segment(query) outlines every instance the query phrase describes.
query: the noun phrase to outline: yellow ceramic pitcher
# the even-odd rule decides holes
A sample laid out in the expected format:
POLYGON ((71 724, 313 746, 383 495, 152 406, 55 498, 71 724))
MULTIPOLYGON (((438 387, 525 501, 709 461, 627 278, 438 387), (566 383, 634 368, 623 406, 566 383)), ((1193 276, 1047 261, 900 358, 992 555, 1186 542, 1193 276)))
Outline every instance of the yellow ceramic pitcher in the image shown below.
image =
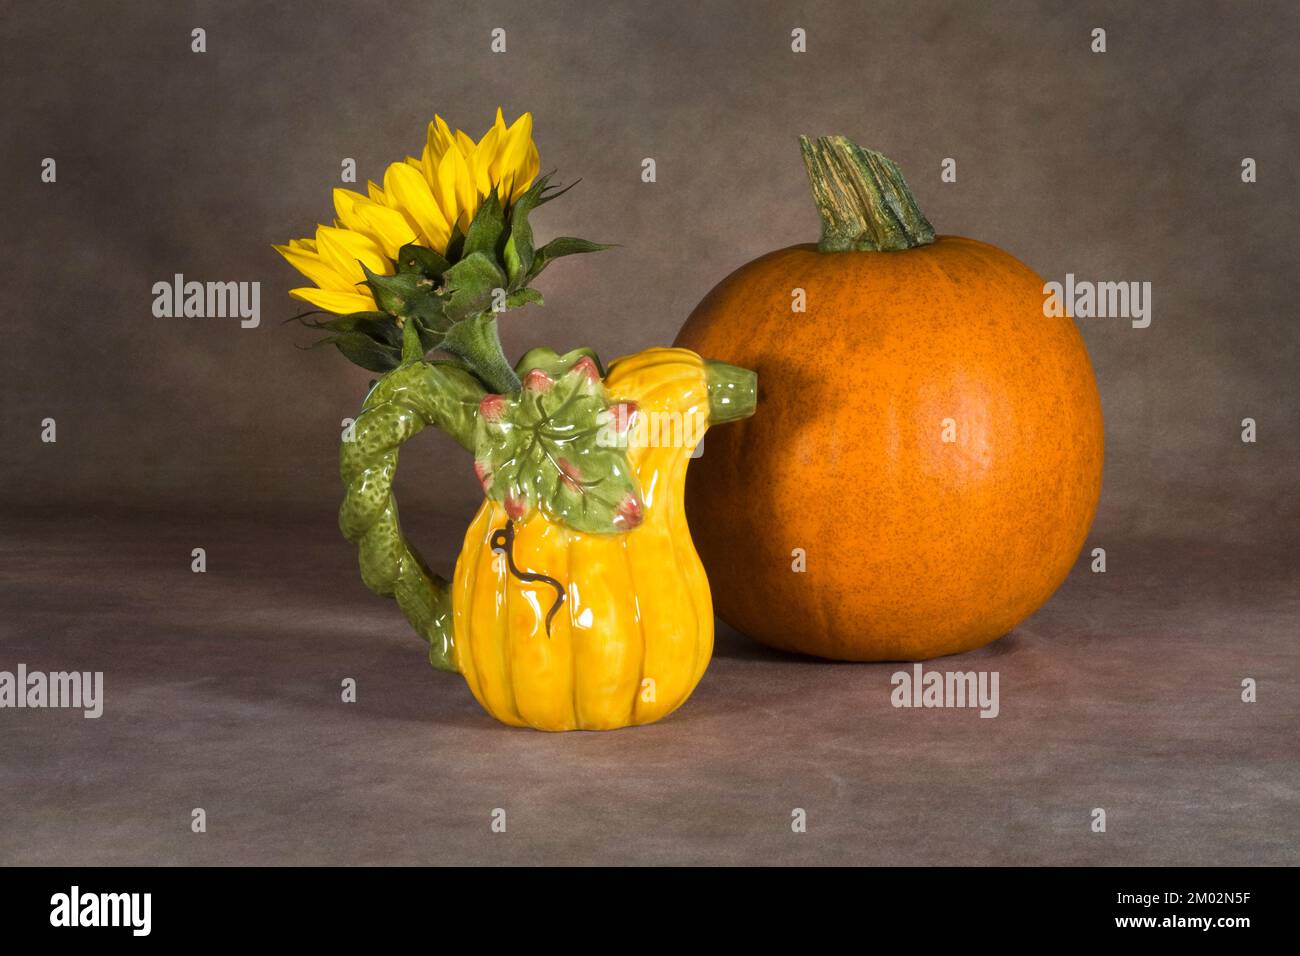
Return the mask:
POLYGON ((708 582, 689 535, 683 504, 684 476, 692 451, 709 425, 745 417, 755 409, 756 384, 753 372, 704 360, 688 350, 655 348, 617 360, 603 379, 591 354, 532 351, 518 366, 522 387, 516 395, 487 394, 455 365, 418 361, 402 366, 377 383, 341 452, 341 470, 348 492, 340 515, 343 532, 359 545, 362 574, 371 590, 396 597, 414 628, 428 641, 433 665, 462 673, 481 706, 503 723, 546 730, 609 729, 655 721, 683 704, 702 676, 712 652, 713 618, 708 582), (465 536, 451 588, 429 571, 401 534, 391 489, 399 446, 430 423, 448 431, 476 455, 476 469, 488 495, 465 536))

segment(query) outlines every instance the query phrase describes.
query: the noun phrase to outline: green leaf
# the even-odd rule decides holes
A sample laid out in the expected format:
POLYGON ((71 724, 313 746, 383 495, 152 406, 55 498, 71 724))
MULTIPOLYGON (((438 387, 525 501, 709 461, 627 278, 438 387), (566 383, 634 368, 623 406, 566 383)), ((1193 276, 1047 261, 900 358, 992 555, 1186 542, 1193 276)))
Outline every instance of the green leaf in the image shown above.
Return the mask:
POLYGON ((434 286, 433 281, 416 272, 398 273, 394 275, 383 275, 372 271, 362 262, 361 267, 366 277, 365 283, 371 290, 377 304, 382 311, 394 315, 406 315, 409 308, 409 303, 422 295, 433 290, 434 286))
POLYGON ((407 316, 420 322, 423 326, 432 332, 443 333, 452 322, 445 313, 445 301, 442 296, 431 291, 427 291, 411 302, 407 316))
POLYGON ((544 270, 555 259, 569 255, 594 252, 612 248, 613 244, 602 244, 583 239, 571 237, 559 237, 549 242, 536 251, 534 261, 528 272, 529 282, 544 270))
POLYGON ((453 226, 446 250, 445 257, 448 261, 454 264, 464 257, 463 248, 465 237, 458 224, 453 226))
MULTIPOLYGON (((578 179, 564 187, 546 185, 543 189, 537 204, 541 205, 551 201, 560 197, 579 183, 582 179, 578 179)), ((550 177, 554 175, 554 171, 546 175, 546 178, 549 182, 550 177)))
POLYGON ((592 444, 570 447, 567 462, 581 471, 581 481, 555 480, 545 506, 550 512, 575 530, 591 533, 615 533, 630 529, 619 525, 620 510, 629 499, 635 501, 638 511, 641 506, 637 485, 624 451, 616 447, 602 447, 592 444))
POLYGON ((577 348, 562 355, 547 347, 536 347, 526 352, 515 366, 516 373, 521 377, 534 369, 540 369, 553 378, 558 378, 568 372, 581 357, 589 357, 594 361, 602 377, 605 375, 605 369, 595 351, 587 347, 577 348))
POLYGON ((425 353, 419 329, 415 321, 407 321, 403 330, 403 339, 401 357, 403 363, 420 362, 423 358, 425 353))
POLYGON ((313 348, 328 345, 335 345, 341 353, 356 365, 374 372, 387 372, 397 367, 401 362, 401 354, 397 348, 379 343, 364 333, 356 331, 340 333, 322 338, 313 343, 313 348))
POLYGON ((507 295, 505 302, 506 309, 514 309, 530 304, 545 305, 541 293, 534 289, 525 287, 507 295))
POLYGON ((533 237, 528 217, 531 212, 541 201, 541 197, 549 179, 549 174, 537 179, 512 207, 510 217, 510 233, 503 252, 511 291, 523 285, 532 266, 534 256, 533 237))
POLYGON ((393 317, 383 312, 359 312, 345 315, 335 316, 328 320, 306 324, 315 329, 327 329, 337 333, 357 331, 365 334, 382 344, 397 346, 401 345, 401 331, 393 317))
POLYGON ((456 263, 444 275, 444 300, 443 311, 447 319, 455 322, 487 309, 490 303, 493 290, 505 286, 505 277, 496 263, 483 252, 475 252, 456 263))
POLYGON ((479 208, 465 238, 462 256, 467 257, 480 251, 495 261, 497 253, 497 246, 505 226, 504 213, 497 193, 493 191, 489 198, 482 203, 479 208))
POLYGON ((434 250, 411 243, 403 246, 398 250, 397 265, 399 273, 417 273, 431 279, 438 279, 450 266, 448 260, 434 250))
POLYGON ((361 264, 367 278, 366 283, 372 291, 377 303, 383 311, 391 315, 419 319, 427 330, 445 331, 448 323, 444 310, 444 301, 438 292, 435 281, 418 272, 400 273, 390 276, 376 274, 361 264))
POLYGON ((334 345, 352 362, 371 371, 383 372, 395 367, 399 360, 403 333, 392 316, 381 312, 359 312, 329 318, 325 321, 304 323, 311 327, 336 333, 324 337, 311 344, 312 349, 324 345, 334 345))
POLYGON ((601 383, 589 376, 589 369, 572 367, 588 350, 576 350, 563 358, 548 350, 532 350, 518 368, 555 368, 558 375, 504 399, 490 419, 479 414, 475 430, 475 457, 487 481, 487 493, 493 500, 522 504, 528 512, 539 507, 550 520, 560 521, 576 530, 593 533, 616 533, 629 530, 638 523, 643 501, 627 456, 626 441, 610 431, 610 402, 601 383))
POLYGON ((504 250, 503 256, 511 288, 516 287, 521 281, 526 280, 528 268, 531 268, 532 254, 530 239, 517 239, 516 234, 512 231, 504 250))
POLYGON ((425 319, 418 316, 413 316, 408 320, 408 324, 415 326, 419 334, 421 343, 426 353, 439 347, 444 338, 446 329, 451 325, 444 321, 434 324, 425 319))

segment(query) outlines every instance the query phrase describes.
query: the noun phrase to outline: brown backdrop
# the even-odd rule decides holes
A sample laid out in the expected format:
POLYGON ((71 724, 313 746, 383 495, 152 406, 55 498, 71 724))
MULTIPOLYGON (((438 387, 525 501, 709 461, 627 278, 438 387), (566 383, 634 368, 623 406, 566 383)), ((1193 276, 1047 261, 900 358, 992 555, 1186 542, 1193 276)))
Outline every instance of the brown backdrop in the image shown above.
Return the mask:
MULTIPOLYGON (((1295 288, 1300 16, 1294 3, 691 3, 55 3, 3 5, 3 234, 7 297, 2 347, 4 666, 110 667, 107 718, 66 724, 30 712, 6 764, 22 812, 0 837, 0 859, 119 860, 427 858, 395 829, 342 838, 328 822, 364 803, 372 817, 454 829, 393 794, 473 802, 460 835, 440 840, 447 859, 798 859, 1194 861, 1280 859, 1295 828, 1294 671, 1298 440, 1295 288), (670 340, 691 308, 725 274, 764 251, 817 237, 796 134, 841 132, 898 160, 937 229, 997 243, 1048 277, 1151 281, 1154 320, 1142 331, 1119 319, 1080 321, 1098 375, 1108 431, 1105 485, 1092 540, 1112 555, 1105 579, 1080 569, 1044 613, 986 653, 1029 698, 1001 719, 919 731, 885 706, 888 670, 806 667, 726 634, 697 700, 664 727, 577 744, 499 731, 456 682, 425 671, 395 609, 366 595, 333 523, 339 419, 355 413, 369 376, 331 351, 299 351, 312 335, 280 321, 298 309, 285 293, 300 281, 269 247, 329 219, 342 158, 355 157, 362 182, 419 145, 434 111, 478 135, 497 107, 534 111, 543 167, 582 184, 535 217, 540 237, 571 234, 621 243, 619 250, 557 263, 539 283, 549 303, 505 318, 507 351, 591 344, 606 358, 670 340), (700 841, 756 808, 787 816, 790 800, 762 769, 787 766, 821 805, 874 807, 871 826, 930 820, 938 828, 922 846, 834 841, 783 851, 779 836, 700 841), (261 281, 262 322, 153 318, 151 285, 180 272, 189 279, 261 281), (1121 856, 1070 842, 1079 808, 1156 782, 1193 803, 1133 802, 1121 856), (499 786, 532 788, 544 837, 517 851, 488 850, 473 837, 499 786), (188 843, 188 806, 217 799, 244 821, 221 842, 188 843), (337 724, 339 674, 360 674, 372 725, 337 724), (635 843, 671 791, 696 816, 661 826, 668 842, 635 843), (1250 673, 1273 679, 1272 710, 1243 711, 1235 685, 1250 673), (954 791, 936 783, 982 745, 981 784, 954 791), (593 759, 611 781, 593 810, 563 780, 589 781, 593 759), (304 786, 331 791, 314 820, 287 821, 304 786), (572 811, 622 841, 572 838, 560 822, 572 811), (69 779, 120 795, 96 815, 69 779), (1136 727, 1159 728, 1172 752, 1133 742, 1136 727), (209 576, 189 574, 189 549, 209 547, 209 576), (324 726, 355 749, 329 758, 324 726), (1059 754, 1058 766, 1018 764, 1025 753, 1059 754), (1090 29, 1108 30, 1108 53, 1090 53, 1090 29), (491 28, 507 29, 507 54, 489 52, 491 28), (791 28, 807 29, 808 53, 790 52, 791 28), (207 53, 190 53, 191 28, 207 29, 207 53), (958 182, 940 183, 942 158, 957 159, 958 182), (1240 441, 1242 418, 1258 420, 1258 443, 1240 441), (1240 182, 1244 156, 1258 161, 1258 183, 1240 182), (57 419, 57 444, 39 441, 43 418, 57 419), (57 159, 58 183, 39 181, 45 156, 57 159), (656 159, 658 182, 640 182, 642 158, 656 159), (1092 719, 1087 740, 1073 740, 1081 709, 1092 719), (1014 811, 974 827, 969 812, 1014 811), (654 778, 628 770, 630 759, 657 765, 654 778)), ((449 564, 478 493, 466 457, 432 433, 406 450, 399 486, 408 527, 435 563, 449 564)))
MULTIPOLYGON (((539 235, 577 234, 622 243, 620 250, 558 264, 540 283, 549 305, 511 314, 503 324, 508 351, 590 344, 607 357, 670 341, 686 314, 717 280, 758 253, 815 237, 817 226, 796 147, 797 133, 841 132, 888 153, 904 167, 936 228, 1000 244, 1045 276, 1152 281, 1153 324, 1141 331, 1118 319, 1081 321, 1106 404, 1108 458, 1101 524, 1164 533, 1206 532, 1243 538, 1288 528, 1296 516, 1297 409, 1294 286, 1298 86, 1292 46, 1300 21, 1289 4, 1070 5, 1000 4, 471 4, 342 4, 309 15, 289 4, 49 4, 6 13, 5 257, 10 271, 3 412, 10 502, 254 508, 283 502, 312 507, 339 497, 333 467, 339 419, 354 412, 368 376, 332 353, 295 351, 312 336, 278 322, 298 308, 285 294, 299 279, 268 247, 328 220, 342 157, 356 158, 361 178, 381 176, 385 163, 417 149, 434 110, 477 135, 497 107, 533 110, 543 166, 582 184, 538 216, 539 235), (263 324, 249 331, 228 320, 153 318, 151 284, 180 272, 190 279, 261 280, 263 324), (39 443, 39 421, 49 415, 60 423, 57 447, 39 443), (58 159, 58 184, 39 182, 42 157, 58 159), (1239 441, 1241 418, 1259 421, 1258 445, 1239 441), (1108 29, 1108 53, 1090 53, 1089 30, 1108 29), (793 25, 808 30, 808 54, 789 51, 793 25), (489 30, 507 29, 507 54, 489 53, 489 30), (191 27, 207 29, 208 53, 189 52, 191 27), (1240 182, 1241 157, 1258 160, 1259 182, 1240 182), (957 159, 958 182, 939 182, 942 158, 957 159), (642 158, 656 158, 658 183, 640 182, 642 158)), ((464 468, 421 468, 423 485, 469 509, 475 493, 464 468)))

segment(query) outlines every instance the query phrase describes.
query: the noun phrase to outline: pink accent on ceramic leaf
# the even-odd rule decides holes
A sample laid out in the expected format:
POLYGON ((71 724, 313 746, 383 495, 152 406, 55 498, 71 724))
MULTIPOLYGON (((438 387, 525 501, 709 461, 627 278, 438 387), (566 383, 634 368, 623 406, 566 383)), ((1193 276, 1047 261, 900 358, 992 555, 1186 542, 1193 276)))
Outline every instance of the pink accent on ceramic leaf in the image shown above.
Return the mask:
POLYGON ((572 367, 570 371, 579 373, 585 376, 593 382, 598 382, 601 378, 598 366, 590 356, 582 356, 572 367))
POLYGON ((641 503, 635 496, 628 494, 621 503, 613 520, 615 524, 619 525, 621 530, 629 530, 640 525, 644 517, 641 503))
POLYGON ((547 391, 553 386, 554 380, 541 369, 532 369, 525 376, 523 382, 523 389, 531 391, 547 391))

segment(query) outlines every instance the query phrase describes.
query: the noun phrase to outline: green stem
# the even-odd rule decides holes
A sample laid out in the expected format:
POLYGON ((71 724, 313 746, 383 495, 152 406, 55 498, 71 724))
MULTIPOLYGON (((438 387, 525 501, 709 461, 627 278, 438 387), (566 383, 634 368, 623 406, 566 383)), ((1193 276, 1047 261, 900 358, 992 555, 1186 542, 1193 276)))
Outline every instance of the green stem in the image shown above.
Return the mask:
POLYGON ((490 391, 500 394, 510 394, 520 391, 521 385, 520 380, 506 358, 499 337, 495 313, 483 312, 460 321, 452 325, 439 347, 464 361, 490 391))
POLYGON ((822 223, 822 234, 817 248, 824 252, 853 251, 900 251, 935 242, 934 230, 919 208, 898 166, 882 154, 859 146, 843 136, 827 136, 814 139, 801 135, 800 147, 822 223))

